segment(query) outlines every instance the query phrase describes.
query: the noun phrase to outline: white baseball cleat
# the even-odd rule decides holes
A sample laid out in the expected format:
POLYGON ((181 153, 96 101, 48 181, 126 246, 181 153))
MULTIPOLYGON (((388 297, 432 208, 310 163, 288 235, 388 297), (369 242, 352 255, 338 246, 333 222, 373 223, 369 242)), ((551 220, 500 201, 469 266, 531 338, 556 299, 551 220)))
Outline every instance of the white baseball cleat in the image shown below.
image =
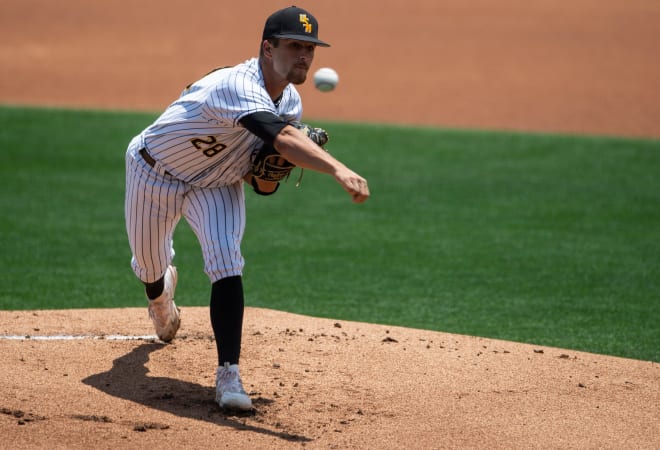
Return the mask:
POLYGON ((235 364, 231 366, 227 361, 223 367, 221 366, 216 369, 216 400, 222 408, 237 410, 248 411, 252 409, 252 403, 250 398, 245 391, 242 384, 239 372, 239 367, 235 364))
POLYGON ((174 296, 177 280, 177 274, 176 267, 169 265, 166 271, 164 281, 164 288, 162 294, 157 298, 149 301, 148 309, 149 315, 155 327, 156 333, 161 340, 165 342, 170 342, 174 337, 180 325, 180 312, 174 302, 174 296))

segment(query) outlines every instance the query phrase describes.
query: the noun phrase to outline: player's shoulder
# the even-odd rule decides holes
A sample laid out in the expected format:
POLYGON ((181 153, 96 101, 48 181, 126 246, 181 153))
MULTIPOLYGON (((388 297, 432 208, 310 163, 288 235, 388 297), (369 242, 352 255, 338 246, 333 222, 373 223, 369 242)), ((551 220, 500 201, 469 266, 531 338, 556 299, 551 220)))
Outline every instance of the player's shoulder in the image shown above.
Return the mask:
POLYGON ((212 74, 208 82, 220 89, 239 90, 237 91, 246 90, 251 91, 264 85, 261 78, 258 66, 252 59, 245 62, 225 69, 212 74))
POLYGON ((236 78, 244 78, 256 80, 262 78, 261 72, 257 58, 252 58, 234 66, 229 68, 226 73, 229 77, 236 78))
POLYGON ((286 99, 287 98, 293 101, 300 101, 301 99, 300 93, 294 85, 290 83, 291 84, 288 84, 283 93, 283 97, 286 99))
POLYGON ((300 116, 302 115, 302 99, 297 89, 293 84, 289 84, 284 91, 278 108, 280 115, 287 117, 288 120, 300 120, 300 116))
POLYGON ((215 85, 225 83, 229 80, 235 80, 241 78, 258 78, 259 71, 258 69, 258 65, 255 65, 253 60, 248 60, 243 63, 232 66, 220 66, 213 69, 206 73, 198 82, 198 83, 215 85))

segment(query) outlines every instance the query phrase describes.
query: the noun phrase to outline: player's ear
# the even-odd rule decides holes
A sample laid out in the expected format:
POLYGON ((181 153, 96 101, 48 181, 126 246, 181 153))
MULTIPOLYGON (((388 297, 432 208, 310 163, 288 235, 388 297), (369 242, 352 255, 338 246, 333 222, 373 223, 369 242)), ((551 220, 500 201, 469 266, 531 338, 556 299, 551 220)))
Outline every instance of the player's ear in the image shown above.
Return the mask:
POLYGON ((263 54, 269 57, 272 57, 272 45, 268 40, 264 40, 262 43, 262 50, 263 54))

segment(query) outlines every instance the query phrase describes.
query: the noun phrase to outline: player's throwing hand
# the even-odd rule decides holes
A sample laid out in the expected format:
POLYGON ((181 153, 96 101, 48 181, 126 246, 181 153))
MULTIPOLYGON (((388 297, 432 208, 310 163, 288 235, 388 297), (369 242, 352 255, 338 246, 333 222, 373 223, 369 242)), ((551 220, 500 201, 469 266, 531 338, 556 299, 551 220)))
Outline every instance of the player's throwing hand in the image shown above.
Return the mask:
POLYGON ((335 174, 335 178, 351 196, 354 203, 362 203, 367 200, 370 195, 367 180, 362 177, 348 168, 339 171, 335 174))

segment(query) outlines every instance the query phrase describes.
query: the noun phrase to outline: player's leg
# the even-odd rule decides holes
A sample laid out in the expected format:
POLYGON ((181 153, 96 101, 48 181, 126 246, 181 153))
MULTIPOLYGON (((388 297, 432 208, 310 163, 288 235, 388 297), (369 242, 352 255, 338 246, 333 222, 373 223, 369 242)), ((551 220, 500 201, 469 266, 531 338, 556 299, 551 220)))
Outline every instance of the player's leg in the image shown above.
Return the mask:
POLYGON ((253 407, 251 400, 244 389, 240 375, 238 362, 240 357, 244 302, 243 297, 242 276, 232 276, 214 282, 212 286, 211 305, 211 321, 217 345, 219 365, 216 371, 216 400, 222 408, 245 410, 249 410, 253 407))
POLYGON ((179 312, 174 303, 174 295, 177 279, 176 268, 170 265, 175 254, 172 245, 173 232, 179 219, 186 185, 170 177, 160 175, 144 162, 130 146, 126 156, 126 184, 125 213, 127 234, 132 252, 132 267, 136 275, 145 285, 145 289, 149 302, 149 313, 160 339, 168 342, 173 338, 180 324, 179 312))
POLYGON ((240 249, 245 223, 244 193, 242 182, 227 187, 202 189, 193 188, 186 197, 183 213, 194 231, 201 245, 205 271, 212 283, 210 307, 211 320, 218 348, 218 365, 223 366, 227 362, 231 365, 239 363, 244 302, 241 276, 244 262, 240 249))
POLYGON ((201 244, 206 272, 212 283, 210 306, 211 322, 216 341, 218 358, 218 367, 216 371, 216 399, 221 406, 230 408, 247 410, 252 407, 251 401, 243 388, 238 367, 240 357, 244 303, 242 280, 242 270, 244 262, 240 249, 245 223, 244 192, 242 182, 227 187, 208 189, 193 189, 186 198, 184 214, 198 238, 201 244))
POLYGON ((221 339, 216 340, 219 366, 224 366, 225 362, 231 365, 239 363, 241 346, 244 303, 242 276, 233 276, 216 281, 212 285, 210 308, 210 315, 212 327, 216 336, 221 339))

